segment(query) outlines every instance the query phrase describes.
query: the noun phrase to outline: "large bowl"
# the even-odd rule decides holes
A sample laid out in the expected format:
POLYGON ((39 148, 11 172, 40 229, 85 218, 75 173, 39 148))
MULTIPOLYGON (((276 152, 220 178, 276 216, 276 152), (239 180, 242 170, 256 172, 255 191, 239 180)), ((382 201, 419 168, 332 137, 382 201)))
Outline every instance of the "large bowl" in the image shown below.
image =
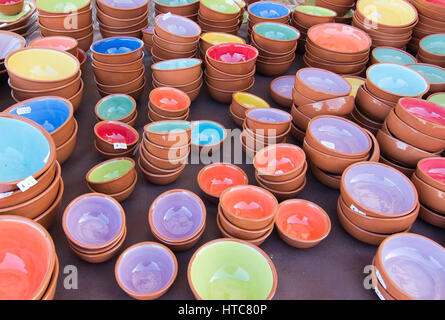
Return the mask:
POLYGON ((401 0, 388 1, 382 0, 359 0, 356 7, 356 11, 363 19, 367 19, 368 23, 375 25, 378 27, 388 27, 395 29, 411 26, 417 22, 418 18, 416 8, 408 2, 401 0))
POLYGON ((219 300, 272 299, 275 293, 277 285, 277 274, 272 260, 257 246, 244 241, 233 239, 218 239, 206 243, 195 252, 190 261, 187 273, 188 281, 195 298, 202 300, 221 299, 219 300), (235 279, 230 269, 233 268, 236 270, 242 270, 242 275, 238 275, 235 279))

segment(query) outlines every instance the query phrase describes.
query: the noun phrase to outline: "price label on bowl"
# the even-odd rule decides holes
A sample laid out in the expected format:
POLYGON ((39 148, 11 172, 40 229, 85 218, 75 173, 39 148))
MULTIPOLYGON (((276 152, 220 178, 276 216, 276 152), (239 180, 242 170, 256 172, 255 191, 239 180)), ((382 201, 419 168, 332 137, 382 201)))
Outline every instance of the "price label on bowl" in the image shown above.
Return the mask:
POLYGON ((352 204, 351 203, 350 208, 351 210, 355 212, 364 216, 366 216, 366 213, 365 213, 360 210, 355 206, 352 204))
POLYGON ((20 107, 16 109, 16 111, 18 115, 22 115, 31 113, 32 109, 30 106, 22 106, 24 107, 20 107))
POLYGON ((115 150, 120 149, 125 149, 126 151, 127 147, 127 144, 125 143, 114 143, 114 148, 115 150))
POLYGON ((36 180, 31 176, 30 176, 16 184, 18 185, 16 186, 23 192, 24 192, 30 188, 37 184, 37 180, 36 180))

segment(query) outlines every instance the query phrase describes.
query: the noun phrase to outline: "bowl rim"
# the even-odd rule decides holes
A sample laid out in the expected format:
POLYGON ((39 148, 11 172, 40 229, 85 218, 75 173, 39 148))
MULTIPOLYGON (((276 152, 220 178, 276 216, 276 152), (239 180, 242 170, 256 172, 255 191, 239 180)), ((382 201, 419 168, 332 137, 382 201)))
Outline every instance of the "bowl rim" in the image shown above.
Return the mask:
MULTIPOLYGON (((322 7, 315 5, 311 5, 304 4, 300 5, 296 5, 293 12, 297 12, 300 14, 302 14, 311 17, 315 17, 320 18, 318 17, 332 18, 336 19, 338 15, 337 12, 331 9, 322 7), (323 16, 325 15, 319 16, 321 15, 316 15, 302 11, 301 11, 297 9, 299 7, 313 7, 320 8, 324 11, 329 11, 334 14, 330 16, 323 16)), ((341 18, 340 16, 339 18, 341 18)))
POLYGON ((216 45, 215 45, 209 48, 206 52, 206 59, 209 59, 209 61, 214 61, 219 64, 221 63, 234 66, 232 65, 239 65, 251 63, 257 59, 259 54, 258 50, 254 46, 246 44, 232 43, 224 43, 216 45), (245 61, 233 62, 226 62, 211 58, 209 54, 211 51, 221 47, 225 47, 227 46, 235 46, 235 47, 239 46, 247 48, 255 53, 255 56, 245 61))
MULTIPOLYGON (((37 1, 36 0, 35 6, 39 13, 40 15, 40 12, 45 13, 56 14, 60 13, 61 14, 65 14, 65 12, 63 11, 50 11, 42 8, 37 5, 37 1)), ((86 4, 78 8, 77 7, 75 12, 79 13, 83 11, 83 9, 89 7, 91 4, 91 0, 88 0, 86 4)))
POLYGON ((247 6, 247 10, 248 14, 256 18, 266 21, 272 21, 276 19, 282 19, 290 16, 292 12, 291 8, 285 3, 277 1, 268 0, 266 1, 257 1, 259 2, 268 3, 272 3, 283 6, 283 7, 287 8, 288 12, 286 15, 278 17, 272 18, 264 17, 256 15, 255 14, 251 12, 252 6, 255 6, 256 2, 252 3, 247 6))
MULTIPOLYGON (((429 176, 428 177, 428 178, 433 180, 436 184, 442 186, 444 189, 445 187, 445 182, 443 182, 430 176, 427 172, 422 169, 422 163, 428 161, 440 160, 445 161, 445 158, 443 157, 434 156, 432 157, 424 158, 418 161, 416 168, 416 173, 417 177, 421 180, 422 180, 426 183, 431 185, 431 186, 436 188, 437 187, 432 185, 427 181, 426 181, 420 177, 419 176, 417 173, 419 171, 421 171, 423 175, 429 176)), ((441 191, 445 191, 445 188, 444 190, 441 191)))
POLYGON ((277 288, 278 276, 275 265, 271 259, 262 249, 255 245, 243 240, 232 238, 218 238, 220 239, 215 239, 208 242, 199 247, 194 253, 190 259, 187 270, 187 278, 189 286, 193 293, 196 298, 200 300, 204 299, 199 295, 194 286, 192 277, 191 272, 192 267, 195 260, 198 254, 208 246, 220 242, 236 242, 236 243, 248 246, 251 249, 253 249, 263 256, 267 262, 271 270, 272 276, 272 286, 270 292, 266 298, 266 300, 271 300, 275 294, 277 288))
POLYGON ((147 215, 150 229, 155 236, 159 239, 164 239, 170 243, 179 243, 186 242, 192 239, 196 236, 205 228, 206 224, 206 215, 207 217, 206 207, 204 203, 200 197, 192 191, 185 189, 176 188, 164 192, 159 195, 155 198, 151 204, 147 215), (194 198, 200 206, 202 210, 202 217, 196 230, 190 235, 186 237, 178 239, 172 239, 162 234, 158 231, 154 225, 153 217, 154 213, 154 206, 166 196, 175 193, 185 193, 194 198))
POLYGON ((412 59, 415 62, 406 64, 404 65, 408 66, 414 64, 419 64, 416 58, 408 52, 395 47, 387 46, 376 46, 378 47, 374 47, 371 51, 371 55, 377 62, 378 63, 383 63, 375 56, 375 52, 379 50, 384 49, 395 51, 404 56, 406 56, 412 59))
POLYGON ((93 55, 106 56, 121 57, 132 54, 142 49, 144 45, 144 42, 138 38, 126 36, 113 36, 115 37, 102 38, 95 41, 90 45, 90 50, 93 58, 95 56, 93 55), (98 52, 94 50, 95 44, 96 46, 99 42, 106 41, 111 41, 120 38, 126 38, 139 43, 140 46, 134 50, 122 53, 114 54, 110 54, 98 52))
POLYGON ((197 67, 202 65, 202 60, 197 58, 176 58, 174 59, 170 59, 167 61, 182 60, 191 60, 200 61, 196 64, 191 66, 181 68, 167 69, 157 69, 156 66, 157 65, 164 62, 166 61, 160 61, 156 63, 151 64, 151 68, 153 73, 156 72, 161 72, 168 71, 166 72, 180 71, 193 68, 197 68, 197 67))
POLYGON ((95 165, 88 171, 86 175, 86 182, 94 186, 95 185, 104 185, 118 180, 131 173, 135 167, 135 162, 132 158, 126 157, 118 157, 110 159, 109 159, 99 163, 95 165), (97 182, 94 182, 90 180, 90 175, 98 168, 104 165, 111 163, 111 162, 122 161, 122 160, 129 161, 131 162, 131 166, 129 170, 123 174, 115 178, 109 180, 97 182))
POLYGON ((168 8, 181 8, 194 5, 200 1, 198 0, 192 0, 194 1, 186 4, 178 5, 168 5, 160 3, 158 0, 154 0, 155 5, 156 5, 168 8))
MULTIPOLYGON (((46 12, 39 12, 39 19, 40 17, 52 19, 53 18, 61 18, 63 19, 70 15, 75 15, 77 16, 85 14, 91 14, 92 12, 92 7, 88 8, 90 9, 83 10, 79 10, 82 8, 75 9, 77 10, 70 13, 60 12, 52 12, 55 14, 46 14, 46 12)), ((81 7, 84 8, 85 8, 85 6, 81 7)))
POLYGON ((267 41, 275 41, 279 43, 291 42, 298 41, 298 40, 301 36, 301 32, 296 28, 288 24, 286 24, 278 22, 261 22, 256 24, 255 24, 252 29, 252 35, 258 35, 258 36, 263 38, 267 41), (257 27, 266 24, 274 24, 297 32, 297 37, 294 39, 278 39, 270 38, 259 33, 256 30, 257 27))
POLYGON ((100 7, 100 5, 104 5, 103 6, 113 10, 117 10, 125 12, 130 12, 135 10, 140 9, 146 6, 148 6, 149 1, 147 0, 141 5, 137 7, 128 8, 124 8, 116 7, 110 5, 101 0, 95 0, 101 4, 96 7, 100 7))
POLYGON ((106 141, 102 136, 98 134, 97 130, 100 126, 108 124, 115 125, 123 127, 127 130, 131 131, 135 136, 135 141, 132 142, 126 145, 131 149, 132 147, 133 146, 138 144, 139 140, 139 133, 131 126, 126 123, 120 121, 112 120, 103 120, 105 121, 100 121, 96 123, 93 129, 95 136, 96 137, 100 139, 104 143, 113 145, 113 143, 106 141))
POLYGON ((236 5, 237 5, 239 9, 238 12, 234 13, 230 13, 218 11, 214 9, 213 9, 205 4, 204 2, 200 1, 200 7, 203 6, 207 9, 206 10, 210 11, 219 15, 226 15, 231 16, 235 15, 239 16, 240 12, 241 12, 241 8, 236 1, 234 1, 236 5))
MULTIPOLYGON (((201 41, 211 46, 215 45, 217 44, 213 44, 205 39, 204 36, 210 34, 214 34, 228 36, 232 38, 232 37, 242 41, 241 44, 246 44, 246 42, 244 39, 237 35, 225 33, 226 32, 211 31, 207 31, 209 32, 205 32, 201 33, 199 41, 201 41)), ((224 43, 226 43, 225 41, 224 43)), ((228 41, 227 43, 229 43, 228 41)))
POLYGON ((180 15, 175 14, 168 12, 170 13, 164 13, 159 15, 155 17, 155 24, 154 35, 156 32, 156 27, 161 29, 164 31, 163 32, 167 33, 172 36, 182 38, 189 39, 193 39, 197 38, 197 41, 199 41, 202 30, 200 25, 194 21, 190 19, 180 15), (191 23, 192 24, 196 27, 199 32, 195 35, 180 35, 173 33, 168 30, 163 28, 158 24, 158 20, 162 18, 165 14, 169 14, 169 17, 176 17, 179 19, 187 21, 187 23, 191 23))
MULTIPOLYGON (((270 224, 265 227, 261 229, 257 230, 249 230, 241 228, 235 225, 227 219, 221 209, 219 203, 218 205, 217 214, 217 218, 220 220, 224 220, 226 223, 231 225, 234 229, 239 230, 242 232, 253 234, 251 233, 264 233, 259 237, 254 239, 246 240, 244 241, 249 241, 256 240, 260 239, 264 237, 264 239, 268 237, 270 235, 269 230, 273 229, 274 221, 273 219, 270 224)), ((221 225, 222 228, 228 233, 226 228, 225 228, 221 225)), ((229 238, 233 238, 235 237, 231 237, 229 238)), ((239 239, 242 240, 244 239, 239 239)))
POLYGON ((178 271, 178 264, 177 259, 174 253, 165 245, 158 242, 150 241, 144 241, 135 244, 125 249, 119 256, 115 264, 114 272, 116 280, 119 286, 122 290, 128 294, 133 297, 140 298, 142 299, 151 297, 163 292, 164 290, 168 290, 176 279, 178 271), (121 262, 125 253, 129 252, 135 248, 140 246, 144 246, 147 245, 152 245, 157 246, 162 249, 169 254, 173 261, 174 262, 173 267, 174 270, 170 280, 164 287, 155 292, 149 293, 139 293, 129 290, 122 282, 119 277, 118 273, 118 269, 121 262))

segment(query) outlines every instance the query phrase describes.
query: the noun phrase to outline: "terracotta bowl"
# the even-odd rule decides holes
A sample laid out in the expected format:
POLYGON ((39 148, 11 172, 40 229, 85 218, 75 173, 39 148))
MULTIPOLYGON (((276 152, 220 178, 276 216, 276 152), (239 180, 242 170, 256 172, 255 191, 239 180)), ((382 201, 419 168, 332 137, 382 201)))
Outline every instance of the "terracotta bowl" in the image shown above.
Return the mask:
POLYGON ((143 54, 142 48, 144 44, 142 40, 129 37, 115 37, 108 39, 102 39, 97 41, 92 44, 90 49, 92 53, 93 58, 98 61, 103 63, 114 64, 127 63, 132 62, 139 59, 143 54), (125 45, 125 50, 119 48, 125 45))
POLYGON ((221 79, 212 77, 208 75, 204 71, 206 81, 208 84, 217 89, 229 91, 232 91, 242 89, 247 87, 251 84, 252 80, 252 76, 248 75, 244 77, 235 79, 221 79))
POLYGON ((167 174, 155 174, 148 171, 143 168, 142 168, 140 164, 139 167, 142 173, 148 182, 159 185, 167 185, 172 183, 177 180, 180 176, 185 167, 185 164, 184 164, 178 168, 175 172, 167 174))
POLYGON ((314 176, 319 182, 332 189, 339 190, 340 188, 341 180, 341 176, 330 173, 324 171, 312 164, 310 165, 311 171, 314 176))
POLYGON ((224 72, 232 74, 242 75, 251 72, 255 65, 256 60, 258 55, 258 50, 251 46, 244 44, 222 44, 211 47, 206 53, 206 58, 212 66, 224 72), (228 54, 232 55, 236 54, 237 59, 232 61, 226 61, 222 59, 228 54))
POLYGON ((200 1, 191 0, 187 1, 183 4, 178 4, 180 5, 175 4, 175 1, 159 1, 155 2, 155 9, 159 10, 160 12, 165 13, 172 12, 172 13, 185 16, 195 14, 199 8, 200 3, 198 2, 200 1))
POLYGON ((73 152, 77 141, 78 125, 76 120, 74 120, 74 127, 73 131, 67 140, 62 144, 56 148, 56 158, 59 163, 62 164, 66 162, 73 152))
POLYGON ((283 192, 291 192, 296 190, 300 188, 304 184, 306 179, 307 164, 305 161, 304 167, 301 173, 297 176, 289 180, 281 182, 276 182, 268 181, 267 176, 259 175, 257 171, 255 175, 258 182, 265 186, 270 190, 273 190, 283 192))
POLYGON ((192 124, 187 121, 163 121, 147 124, 144 128, 144 139, 146 136, 147 139, 156 144, 166 147, 170 147, 176 145, 182 145, 187 144, 190 140, 192 124))
POLYGON ((286 53, 295 48, 297 41, 300 36, 300 34, 298 30, 286 24, 275 23, 259 23, 254 26, 252 30, 252 36, 257 44, 262 48, 266 50, 278 53, 286 53))
POLYGON ((419 213, 419 217, 424 221, 434 226, 441 228, 445 228, 445 216, 438 213, 422 205, 421 205, 419 213))
POLYGON ((280 75, 286 72, 291 66, 295 58, 295 56, 291 56, 293 57, 287 61, 275 63, 267 62, 264 61, 259 59, 257 61, 257 72, 265 76, 275 76, 280 75))
POLYGON ((344 97, 334 98, 321 101, 300 106, 299 111, 304 114, 308 117, 311 118, 315 117, 319 115, 326 115, 345 116, 351 113, 355 105, 354 101, 354 97, 350 96, 346 96, 344 97))
POLYGON ((292 89, 294 86, 295 76, 282 76, 273 80, 270 84, 270 91, 272 99, 278 104, 283 107, 291 108, 293 103, 292 94, 292 89))
POLYGON ((95 77, 95 80, 103 85, 114 86, 118 86, 126 83, 131 82, 140 77, 145 73, 145 67, 143 66, 139 69, 120 71, 103 69, 98 67, 93 64, 93 69, 95 77))
POLYGON ((144 53, 142 53, 142 55, 137 59, 131 62, 127 63, 118 64, 114 63, 104 63, 97 60, 93 57, 92 58, 92 64, 101 69, 110 70, 120 71, 133 70, 140 69, 143 67, 144 53))
POLYGON ((202 61, 198 59, 179 59, 153 64, 151 67, 153 74, 157 81, 175 86, 178 85, 183 85, 193 80, 198 78, 201 73, 201 65, 202 61))
POLYGON ((432 158, 428 158, 420 160, 417 165, 416 170, 416 176, 427 184, 441 191, 445 191, 445 185, 443 179, 443 169, 445 165, 442 157, 434 157, 432 158))
POLYGON ((179 85, 173 85, 165 83, 163 83, 157 80, 153 73, 152 74, 153 83, 156 88, 161 87, 170 87, 181 90, 181 91, 188 92, 193 91, 199 88, 202 84, 203 83, 202 76, 203 73, 197 78, 185 84, 179 85))
POLYGON ((270 108, 254 108, 249 110, 245 113, 246 117, 246 126, 250 129, 263 135, 279 135, 287 131, 290 125, 291 119, 291 115, 288 113, 278 109, 270 108))
POLYGON ((309 67, 325 69, 340 75, 358 75, 362 73, 366 68, 367 62, 362 62, 351 64, 334 64, 328 61, 323 61, 320 59, 315 59, 311 57, 309 52, 307 51, 303 58, 304 63, 309 67))
POLYGON ((128 150, 132 149, 138 142, 139 138, 139 134, 135 129, 128 125, 124 123, 117 121, 102 121, 97 123, 94 127, 95 139, 96 144, 99 149, 105 152, 110 153, 128 150))
POLYGON ((47 37, 36 39, 30 42, 29 47, 40 47, 53 48, 66 51, 75 56, 77 56, 77 49, 78 43, 76 39, 69 37, 62 36, 58 37, 47 37))
POLYGON ((172 159, 163 159, 158 157, 151 153, 146 149, 144 144, 141 144, 140 148, 142 153, 143 153, 145 159, 153 165, 161 169, 170 170, 178 169, 183 166, 186 162, 188 157, 188 153, 184 156, 182 158, 172 159))
POLYGON ((192 20, 182 16, 173 14, 168 15, 166 14, 159 14, 155 19, 155 34, 164 40, 183 44, 184 43, 198 43, 201 32, 201 29, 199 25, 192 20))
POLYGON ((152 110, 161 115, 168 117, 177 117, 182 116, 187 113, 190 107, 191 102, 189 96, 182 91, 178 89, 166 87, 158 87, 150 92, 149 99, 152 110))
POLYGON ((332 61, 338 64, 356 64, 365 60, 367 61, 369 57, 369 51, 362 52, 358 53, 346 53, 334 51, 329 50, 314 43, 309 38, 306 42, 306 50, 314 56, 325 61, 332 61))
MULTIPOLYGON (((93 26, 92 21, 89 25, 83 28, 79 29, 73 29, 69 30, 65 29, 58 29, 48 28, 40 24, 39 26, 41 35, 44 37, 53 36, 68 36, 79 40, 80 39, 85 37, 93 32, 93 26)), ((79 45, 79 47, 80 47, 85 50, 84 48, 79 45)))
POLYGON ((139 16, 148 10, 148 1, 140 1, 132 3, 132 7, 121 6, 123 5, 117 5, 113 1, 103 0, 99 0, 97 4, 98 9, 107 14, 114 17, 119 18, 127 18, 125 19, 137 17, 139 16))
POLYGON ((439 213, 440 214, 445 215, 445 211, 443 205, 443 197, 445 196, 445 192, 435 188, 418 178, 414 172, 411 179, 419 193, 419 199, 422 204, 427 207, 439 213))
POLYGON ((293 19, 308 28, 316 24, 333 22, 337 15, 336 11, 335 11, 318 6, 305 5, 301 5, 296 7, 293 13, 293 19))
POLYGON ((252 70, 245 74, 233 74, 226 72, 223 71, 216 68, 211 64, 207 58, 205 58, 206 63, 205 68, 205 70, 206 74, 212 77, 222 79, 227 79, 229 80, 243 78, 249 76, 253 77, 256 71, 256 67, 254 66, 252 70))
POLYGON ((159 37, 155 32, 153 36, 153 44, 165 50, 169 50, 174 51, 179 53, 183 53, 183 52, 188 54, 193 51, 196 51, 197 47, 198 41, 193 42, 189 43, 179 43, 171 41, 169 41, 159 37))
POLYGON ((148 9, 140 14, 139 16, 128 18, 130 17, 124 17, 120 18, 110 15, 106 13, 98 6, 97 5, 96 15, 98 19, 99 20, 103 23, 109 26, 114 27, 125 27, 130 26, 136 24, 141 21, 146 20, 148 16, 148 9))
POLYGON ((18 0, 16 1, 12 1, 8 3, 1 3, 0 6, 0 13, 1 13, 5 15, 15 15, 21 12, 23 8, 24 2, 23 0, 18 0))
POLYGON ((266 107, 264 108, 270 107, 266 101, 259 97, 253 94, 244 92, 235 92, 232 96, 231 108, 234 114, 244 119, 245 118, 245 114, 250 108, 259 107, 266 107))
POLYGON ((356 99, 356 103, 360 110, 369 117, 376 121, 383 122, 386 118, 389 113, 393 108, 393 106, 389 105, 373 95, 367 90, 365 85, 363 85, 358 89, 356 99))
POLYGON ((62 203, 62 198, 64 190, 64 184, 63 179, 60 179, 60 181, 58 193, 56 198, 51 206, 44 212, 32 220, 42 225, 44 228, 48 230, 54 223, 60 211, 62 203))
POLYGON ((77 23, 77 29, 81 29, 86 27, 90 25, 92 21, 92 9, 90 9, 80 12, 72 14, 50 15, 46 15, 39 12, 39 24, 51 29, 64 30, 66 25, 67 19, 76 19, 77 23))
POLYGON ((148 116, 150 121, 155 121, 174 120, 178 120, 178 121, 182 120, 186 120, 189 118, 190 112, 188 109, 186 112, 186 113, 180 116, 175 117, 171 116, 165 116, 161 114, 158 113, 151 108, 151 104, 149 104, 148 116))
POLYGON ((308 125, 311 120, 312 119, 308 117, 304 114, 300 112, 296 105, 293 105, 291 110, 291 114, 293 119, 293 123, 297 128, 305 133, 308 125))
POLYGON ((145 76, 144 69, 136 78, 122 83, 121 84, 113 85, 104 84, 97 80, 95 82, 97 86, 100 90, 104 92, 108 92, 112 94, 120 93, 124 93, 131 92, 140 88, 145 82, 145 76))
POLYGON ((206 82, 207 88, 212 98, 217 101, 221 103, 228 104, 231 102, 233 93, 241 91, 248 91, 253 87, 255 80, 255 78, 251 78, 251 83, 248 87, 230 91, 231 90, 223 90, 213 87, 206 82))
POLYGON ((150 150, 151 153, 155 156, 159 158, 167 160, 169 159, 174 160, 184 158, 182 157, 187 156, 190 150, 190 143, 186 145, 169 147, 165 147, 157 145, 153 143, 148 140, 144 139, 143 142, 144 145, 146 150, 150 150))

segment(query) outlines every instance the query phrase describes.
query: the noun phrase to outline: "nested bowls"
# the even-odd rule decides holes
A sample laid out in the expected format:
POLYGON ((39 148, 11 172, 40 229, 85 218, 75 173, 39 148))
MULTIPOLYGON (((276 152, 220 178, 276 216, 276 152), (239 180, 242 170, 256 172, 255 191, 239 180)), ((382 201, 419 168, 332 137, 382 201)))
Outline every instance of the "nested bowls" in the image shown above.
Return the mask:
POLYGON ((94 126, 95 142, 95 146, 98 152, 104 156, 115 157, 124 156, 132 154, 138 144, 139 136, 138 132, 128 124, 118 121, 100 121, 94 126))
POLYGON ((276 22, 288 24, 291 13, 291 9, 285 4, 281 2, 273 1, 261 1, 261 2, 249 4, 247 9, 248 13, 249 31, 253 28, 255 24, 263 22, 276 22))
POLYGON ((95 111, 96 117, 98 121, 104 121, 111 120, 124 122, 132 125, 137 116, 136 101, 130 96, 123 94, 114 94, 102 98, 98 102, 95 107, 95 111))
POLYGON ((445 33, 438 33, 440 34, 435 34, 427 36, 421 39, 419 43, 419 50, 417 56, 420 62, 428 63, 444 67, 445 63, 445 33))
POLYGON ((200 42, 199 42, 201 57, 204 58, 205 56, 206 51, 212 46, 224 43, 237 43, 244 44, 246 43, 244 39, 235 35, 222 32, 209 32, 201 34, 200 42))
POLYGON ((151 91, 149 97, 149 110, 166 118, 167 119, 175 120, 179 117, 182 117, 189 113, 191 101, 188 95, 184 92, 178 89, 167 87, 158 87, 151 91))
POLYGON ((317 24, 334 22, 335 18, 337 17, 337 13, 335 11, 320 6, 306 5, 299 5, 295 7, 293 12, 292 19, 294 23, 297 23, 308 29, 314 25, 317 24))
POLYGON ((232 96, 232 102, 230 106, 230 112, 235 123, 240 127, 242 127, 246 116, 245 114, 249 109, 259 107, 267 108, 270 107, 266 101, 259 97, 250 93, 242 92, 235 92, 232 96))
POLYGON ((235 1, 229 2, 218 0, 216 1, 206 0, 200 2, 198 13, 198 22, 204 32, 221 32, 235 34, 237 33, 243 18, 243 10, 239 4, 235 1))
POLYGON ((193 255, 188 266, 187 276, 189 285, 196 299, 205 300, 222 299, 227 300, 250 299, 272 299, 275 293, 277 285, 277 273, 273 263, 266 253, 256 246, 243 241, 232 239, 218 239, 209 242, 200 247, 193 255), (228 275, 226 269, 229 265, 246 272, 247 280, 242 282, 234 282, 232 276, 228 275), (218 288, 216 290, 208 290, 209 286, 218 288), (217 276, 217 282, 211 279, 217 276))
POLYGON ((206 209, 204 204, 200 198, 192 192, 184 189, 173 189, 158 196, 151 205, 148 215, 150 229, 156 238, 174 250, 186 250, 193 246, 200 238, 205 228, 206 220, 206 209))
POLYGON ((157 299, 165 293, 174 282, 178 271, 178 266, 176 258, 172 251, 161 244, 153 242, 140 242, 126 249, 119 257, 115 266, 115 274, 116 280, 121 289, 134 299, 143 300, 148 300, 157 299), (150 266, 156 266, 156 268, 150 268, 150 266))

